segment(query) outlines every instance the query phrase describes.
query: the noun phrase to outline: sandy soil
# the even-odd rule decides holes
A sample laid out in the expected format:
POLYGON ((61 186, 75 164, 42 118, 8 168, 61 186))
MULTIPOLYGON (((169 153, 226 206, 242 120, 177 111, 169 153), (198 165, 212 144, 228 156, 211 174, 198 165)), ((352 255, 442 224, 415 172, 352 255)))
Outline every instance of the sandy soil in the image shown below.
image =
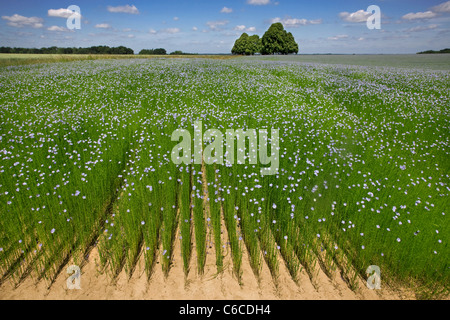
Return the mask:
MULTIPOLYGON (((366 299, 370 300, 389 299, 414 299, 412 293, 391 290, 385 287, 378 291, 369 290, 361 279, 357 291, 351 291, 338 273, 330 280, 321 269, 313 285, 305 271, 301 271, 297 283, 292 279, 281 257, 279 267, 279 275, 277 279, 273 279, 264 261, 259 279, 256 277, 250 265, 247 251, 243 248, 242 276, 240 283, 234 274, 229 245, 224 250, 225 257, 223 271, 217 275, 214 247, 209 245, 204 275, 197 275, 195 248, 192 249, 191 268, 187 278, 184 273, 179 240, 177 239, 174 250, 172 267, 166 278, 158 261, 149 280, 144 270, 144 263, 142 256, 130 280, 123 271, 114 282, 106 273, 99 272, 99 257, 97 248, 93 248, 86 263, 81 269, 81 290, 69 290, 66 283, 68 276, 64 268, 49 289, 45 281, 38 282, 32 277, 28 277, 18 288, 14 288, 13 283, 5 282, 0 288, 0 300, 24 299, 53 300, 202 300, 342 300, 366 299)), ((224 242, 227 236, 225 231, 222 235, 224 242)))
MULTIPOLYGON (((38 282, 31 276, 27 277, 16 289, 10 281, 0 285, 0 300, 24 299, 29 300, 381 300, 414 299, 414 294, 405 290, 392 290, 382 284, 382 290, 369 290, 364 281, 360 278, 356 291, 351 290, 338 272, 328 277, 318 266, 315 271, 314 284, 304 270, 300 271, 297 281, 293 280, 280 253, 278 254, 279 270, 277 279, 273 278, 264 259, 260 274, 257 278, 251 267, 247 250, 243 247, 241 278, 238 280, 234 272, 227 230, 222 216, 221 243, 226 245, 223 249, 224 265, 222 272, 217 272, 215 251, 213 243, 207 243, 207 253, 204 274, 197 275, 197 258, 194 244, 190 261, 190 270, 187 277, 184 272, 179 237, 176 238, 172 257, 172 265, 167 277, 163 273, 161 264, 158 259, 149 280, 144 269, 143 255, 142 254, 130 279, 123 270, 113 282, 108 274, 100 271, 100 262, 98 250, 94 247, 85 262, 81 267, 81 290, 68 290, 66 281, 69 276, 66 271, 71 262, 66 266, 49 288, 45 281, 38 282)), ((212 231, 208 226, 206 239, 213 239, 212 231)), ((156 257, 162 257, 159 252, 156 257)))

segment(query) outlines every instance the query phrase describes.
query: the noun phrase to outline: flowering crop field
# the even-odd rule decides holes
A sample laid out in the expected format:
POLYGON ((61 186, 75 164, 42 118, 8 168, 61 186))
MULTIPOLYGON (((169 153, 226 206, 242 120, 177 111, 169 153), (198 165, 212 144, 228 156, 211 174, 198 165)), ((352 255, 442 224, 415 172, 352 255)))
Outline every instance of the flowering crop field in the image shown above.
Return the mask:
MULTIPOLYGON (((154 268, 162 268, 165 274, 170 273, 174 244, 179 241, 185 273, 203 273, 207 246, 213 246, 218 272, 222 271, 224 251, 230 248, 235 276, 239 279, 243 259, 248 259, 256 277, 265 263, 276 278, 281 258, 294 280, 303 269, 313 281, 318 267, 328 275, 338 270, 351 288, 358 278, 367 279, 366 269, 372 265, 380 266, 383 281, 436 293, 449 288, 449 230, 448 217, 449 175, 450 71, 441 71, 295 63, 291 61, 176 59, 101 60, 0 68, 0 279, 18 283, 29 275, 52 281, 71 260, 80 266, 89 249, 95 246, 99 251, 102 267, 114 277, 124 270, 131 275, 138 260, 143 258, 149 278, 154 268), (260 175, 264 164, 239 163, 234 165, 174 164, 171 153, 176 144, 171 138, 176 129, 185 129, 195 136, 193 123, 202 122, 203 131, 214 128, 223 132, 229 129, 279 129, 278 161, 280 167, 275 175, 260 175), (196 270, 189 270, 195 258, 196 270)), ((259 147, 248 143, 247 154, 259 147)))

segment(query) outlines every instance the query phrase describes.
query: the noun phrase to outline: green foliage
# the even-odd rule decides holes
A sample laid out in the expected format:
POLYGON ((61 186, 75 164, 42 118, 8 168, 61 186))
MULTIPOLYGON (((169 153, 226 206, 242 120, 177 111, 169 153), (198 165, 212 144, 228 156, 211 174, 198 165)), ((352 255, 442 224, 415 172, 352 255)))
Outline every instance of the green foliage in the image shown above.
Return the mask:
POLYGON ((369 265, 380 265, 384 281, 418 284, 424 298, 435 297, 449 284, 448 179, 448 72, 425 72, 421 70, 340 66, 313 64, 210 61, 202 60, 135 59, 127 60, 91 61, 4 69, 0 114, 0 278, 10 277, 18 283, 30 269, 53 279, 72 257, 76 264, 83 263, 87 248, 97 243, 102 265, 116 275, 125 270, 130 277, 143 255, 148 276, 157 267, 168 273, 173 263, 182 260, 185 274, 193 264, 201 274, 209 254, 215 255, 218 271, 231 265, 239 280, 247 258, 256 275, 264 262, 276 280, 279 267, 286 265, 292 277, 296 279, 302 267, 313 281, 319 264, 326 274, 333 274, 333 263, 340 275, 353 285, 357 276, 363 275, 369 265), (280 128, 280 173, 273 176, 260 176, 261 165, 174 165, 171 160, 172 132, 180 128, 193 132, 192 124, 202 118, 204 128, 254 129, 280 128), (176 254, 176 245, 181 247, 181 257, 176 254))
POLYGON ((232 50, 232 54, 244 55, 246 51, 248 44, 248 39, 249 37, 247 33, 243 33, 240 37, 241 38, 237 39, 232 50))
POLYGON ((298 53, 299 49, 298 45, 295 40, 292 34, 285 31, 284 26, 280 23, 275 23, 271 25, 271 26, 262 38, 262 55, 279 54, 287 54, 298 53))
POLYGON ((447 49, 443 49, 439 51, 430 50, 421 52, 417 53, 419 54, 446 54, 450 53, 450 48, 445 48, 447 49))
POLYGON ((39 49, 35 48, 18 48, 4 47, 0 47, 0 53, 21 54, 111 54, 128 55, 132 55, 135 53, 132 49, 122 46, 117 47, 101 46, 93 46, 89 48, 59 48, 55 46, 54 47, 44 48, 39 49))
POLYGON ((266 55, 273 54, 297 54, 299 51, 299 47, 292 33, 286 31, 281 23, 274 23, 267 31, 261 39, 258 35, 249 36, 247 33, 243 33, 239 39, 237 39, 232 50, 232 54, 241 55, 252 55, 259 53, 266 55))
POLYGON ((246 33, 243 33, 240 38, 236 41, 234 46, 232 50, 232 54, 243 55, 253 55, 260 52, 261 50, 261 40, 258 35, 254 35, 250 36, 246 33))
POLYGON ((168 52, 164 49, 162 48, 158 48, 156 49, 144 49, 139 52, 139 55, 166 55, 167 53, 168 52))
POLYGON ((182 50, 177 50, 175 51, 170 53, 170 55, 198 55, 194 53, 187 53, 180 51, 182 50))
POLYGON ((247 48, 245 54, 248 55, 254 55, 255 53, 259 53, 261 50, 261 40, 259 36, 257 35, 253 35, 249 37, 247 41, 247 48))

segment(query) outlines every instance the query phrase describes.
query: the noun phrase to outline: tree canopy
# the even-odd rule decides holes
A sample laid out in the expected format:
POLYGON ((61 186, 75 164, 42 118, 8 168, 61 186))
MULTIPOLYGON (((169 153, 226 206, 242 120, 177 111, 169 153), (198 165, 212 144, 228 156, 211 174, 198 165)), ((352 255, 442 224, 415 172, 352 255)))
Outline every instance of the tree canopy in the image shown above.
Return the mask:
POLYGON ((232 50, 232 54, 245 55, 253 55, 261 51, 261 40, 258 35, 254 35, 250 36, 246 33, 243 33, 239 39, 236 42, 232 50))
POLYGON ((261 39, 258 35, 249 36, 247 33, 243 33, 236 41, 232 50, 232 54, 243 55, 253 55, 256 53, 260 53, 264 55, 277 54, 297 54, 299 51, 299 47, 292 33, 286 31, 281 23, 273 23, 261 39))
POLYGON ((54 46, 55 47, 43 48, 22 48, 0 47, 0 53, 30 54, 113 54, 120 55, 124 54, 131 55, 135 52, 131 49, 123 46, 110 48, 109 46, 95 46, 88 48, 61 48, 54 46))
POLYGON ((158 48, 156 49, 144 49, 139 52, 139 55, 166 55, 167 53, 168 52, 164 49, 162 48, 158 48))
POLYGON ((443 49, 439 51, 430 50, 421 52, 417 53, 419 54, 449 54, 450 52, 450 48, 445 48, 447 49, 443 49))

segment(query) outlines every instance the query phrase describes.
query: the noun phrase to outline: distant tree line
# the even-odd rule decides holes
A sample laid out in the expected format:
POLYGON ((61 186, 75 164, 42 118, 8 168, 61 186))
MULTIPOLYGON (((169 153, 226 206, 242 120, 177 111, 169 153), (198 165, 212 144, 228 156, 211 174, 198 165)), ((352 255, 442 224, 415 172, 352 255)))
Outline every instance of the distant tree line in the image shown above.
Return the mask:
POLYGON ((170 55, 198 55, 195 53, 186 53, 179 50, 176 51, 172 52, 171 51, 170 55))
POLYGON ((430 50, 417 53, 419 54, 446 54, 450 53, 450 48, 448 48, 438 51, 430 50))
POLYGON ((25 54, 104 54, 127 55, 132 55, 135 53, 132 49, 122 46, 117 47, 101 46, 93 46, 89 48, 61 48, 54 46, 55 47, 41 48, 18 48, 4 47, 0 47, 0 53, 25 54))
POLYGON ((162 48, 158 48, 156 49, 144 49, 139 52, 139 55, 166 55, 167 53, 168 52, 164 49, 162 48))
MULTIPOLYGON (((167 55, 167 51, 165 49, 161 48, 156 48, 158 49, 144 49, 139 52, 139 55, 167 55)), ((170 55, 194 55, 196 54, 190 53, 185 53, 181 51, 177 50, 178 51, 171 52, 170 55)))
POLYGON ((241 55, 253 55, 259 53, 264 55, 281 54, 285 55, 290 54, 297 54, 299 51, 299 47, 292 33, 286 31, 281 23, 275 23, 270 26, 261 39, 258 35, 249 36, 247 33, 243 33, 239 39, 237 39, 232 50, 232 54, 241 55))

